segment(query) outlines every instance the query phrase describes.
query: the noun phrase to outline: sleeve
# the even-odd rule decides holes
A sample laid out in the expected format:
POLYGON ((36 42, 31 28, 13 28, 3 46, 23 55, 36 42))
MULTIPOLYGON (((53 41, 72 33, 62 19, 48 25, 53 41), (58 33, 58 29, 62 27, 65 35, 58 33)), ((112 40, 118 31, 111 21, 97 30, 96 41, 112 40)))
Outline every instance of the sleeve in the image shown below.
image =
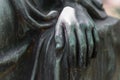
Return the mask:
POLYGON ((87 9, 88 12, 92 18, 99 19, 105 19, 107 16, 103 8, 102 7, 102 0, 82 0, 78 2, 80 3, 78 4, 80 4, 87 9))
POLYGON ((56 23, 55 22, 54 18, 55 20, 57 16, 58 16, 57 11, 51 11, 51 14, 47 14, 47 15, 43 13, 41 12, 43 11, 38 11, 40 10, 36 9, 35 5, 34 7, 33 4, 29 1, 31 0, 10 0, 12 5, 13 5, 13 7, 16 12, 16 14, 18 14, 30 25, 32 26, 29 28, 34 29, 46 29, 52 26, 54 24, 52 23, 56 23), (37 16, 38 20, 33 17, 33 14, 37 16), (41 21, 42 22, 39 21, 40 19, 41 21))

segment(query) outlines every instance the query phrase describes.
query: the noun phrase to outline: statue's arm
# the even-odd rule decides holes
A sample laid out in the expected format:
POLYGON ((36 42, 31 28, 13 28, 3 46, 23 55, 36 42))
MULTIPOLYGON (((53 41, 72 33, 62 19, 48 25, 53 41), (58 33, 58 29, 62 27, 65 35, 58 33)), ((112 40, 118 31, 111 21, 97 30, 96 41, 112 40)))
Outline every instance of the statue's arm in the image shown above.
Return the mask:
POLYGON ((32 27, 33 29, 38 28, 47 28, 51 26, 52 24, 53 26, 54 18, 58 17, 57 16, 57 12, 55 11, 50 12, 48 15, 46 15, 42 13, 38 10, 27 0, 10 0, 16 12, 20 15, 26 20, 24 21, 28 21, 26 22, 34 27, 32 27), (32 12, 30 11, 34 12, 35 16, 36 14, 40 20, 42 20, 40 19, 47 21, 43 23, 41 23, 37 21, 32 17, 31 16, 30 12, 32 12))

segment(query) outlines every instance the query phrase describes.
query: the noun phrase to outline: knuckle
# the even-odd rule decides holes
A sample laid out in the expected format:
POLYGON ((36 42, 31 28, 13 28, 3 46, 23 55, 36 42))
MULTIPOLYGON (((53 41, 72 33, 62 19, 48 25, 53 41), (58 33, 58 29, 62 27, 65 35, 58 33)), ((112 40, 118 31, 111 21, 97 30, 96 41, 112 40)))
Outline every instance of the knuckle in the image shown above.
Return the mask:
POLYGON ((85 27, 86 25, 86 23, 84 22, 79 22, 79 24, 81 27, 85 27))
POLYGON ((95 26, 95 24, 91 22, 88 22, 86 25, 88 29, 93 29, 95 26))
POLYGON ((87 27, 85 23, 79 23, 79 29, 83 29, 83 30, 87 28, 85 27, 87 27))
POLYGON ((92 30, 94 27, 94 25, 87 22, 82 23, 78 24, 81 25, 79 26, 85 28, 87 30, 92 30))
POLYGON ((93 28, 93 26, 91 25, 87 25, 87 30, 92 30, 93 28))

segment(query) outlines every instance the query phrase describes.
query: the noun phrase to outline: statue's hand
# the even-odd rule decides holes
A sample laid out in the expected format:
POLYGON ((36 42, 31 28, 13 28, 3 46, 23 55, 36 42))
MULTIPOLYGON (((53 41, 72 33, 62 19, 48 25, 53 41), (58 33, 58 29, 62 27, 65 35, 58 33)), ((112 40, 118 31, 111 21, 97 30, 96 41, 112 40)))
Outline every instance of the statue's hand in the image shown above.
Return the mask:
MULTIPOLYGON (((98 49, 99 39, 98 32, 97 32, 95 23, 94 22, 90 16, 89 15, 85 8, 84 8, 80 5, 76 5, 75 10, 76 8, 76 14, 79 25, 79 29, 77 30, 82 30, 82 31, 84 38, 82 40, 84 41, 82 42, 78 45, 82 45, 86 46, 82 49, 81 49, 79 54, 82 54, 78 57, 81 57, 79 58, 80 60, 78 61, 82 61, 80 64, 79 62, 80 66, 82 62, 83 62, 83 65, 86 66, 89 64, 91 58, 95 56, 96 55, 97 47, 98 49)), ((78 34, 78 38, 81 39, 81 38, 78 34)))
POLYGON ((87 64, 89 60, 92 56, 94 48, 97 44, 99 40, 98 35, 94 27, 95 27, 95 25, 92 20, 92 18, 90 21, 90 18, 87 13, 86 10, 85 12, 81 6, 76 6, 76 12, 74 8, 69 7, 65 7, 62 12, 60 16, 56 25, 55 39, 56 43, 56 47, 59 51, 62 47, 63 48, 65 41, 65 39, 68 44, 70 53, 69 51, 69 62, 71 67, 75 67, 77 66, 82 67, 86 67, 87 64), (95 41, 95 45, 94 43, 95 41))
MULTIPOLYGON (((82 43, 82 42, 84 38, 83 34, 81 30, 80 28, 79 30, 79 24, 76 18, 75 13, 75 9, 71 7, 68 7, 68 6, 64 8, 60 15, 58 19, 58 21, 56 25, 56 29, 55 32, 56 30, 55 34, 56 48, 58 50, 62 49, 64 46, 64 44, 68 44, 69 48, 69 54, 68 52, 69 59, 71 66, 74 66, 75 67, 77 63, 76 64, 77 60, 76 62, 77 58, 77 54, 76 54, 78 49, 77 48, 78 44, 77 46, 77 36, 80 36, 80 42, 78 43, 82 43)), ((83 45, 80 47, 83 48, 83 49, 87 47, 83 45)), ((83 43, 84 45, 84 42, 83 43)))

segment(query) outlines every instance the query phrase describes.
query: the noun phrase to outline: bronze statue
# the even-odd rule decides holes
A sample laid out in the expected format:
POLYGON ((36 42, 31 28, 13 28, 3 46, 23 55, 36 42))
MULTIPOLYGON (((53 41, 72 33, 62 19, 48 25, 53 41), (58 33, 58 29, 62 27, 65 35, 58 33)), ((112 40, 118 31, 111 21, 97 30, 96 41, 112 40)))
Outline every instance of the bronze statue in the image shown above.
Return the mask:
MULTIPOLYGON (((65 0, 67 1, 59 0, 1 0, 1 6, 0 12, 4 12, 0 14, 1 18, 1 30, 4 30, 0 32, 6 33, 1 35, 1 55, 0 53, 1 59, 0 58, 1 64, 1 79, 4 80, 80 80, 89 78, 92 80, 110 80, 114 71, 115 64, 114 52, 110 53, 114 48, 110 44, 111 36, 106 38, 106 34, 110 35, 111 30, 114 26, 119 25, 119 20, 108 17, 105 13, 103 9, 101 0, 65 0), (100 70, 96 69, 96 70, 100 71, 102 69, 104 70, 97 74, 96 73, 92 68, 98 63, 104 64, 105 61, 101 61, 101 54, 108 53, 109 65, 105 66, 106 69, 104 69, 101 66, 100 70), (101 74, 106 70, 107 73, 104 78, 101 74), (108 52, 104 52, 104 48, 108 47, 108 52), (94 58, 98 52, 97 57, 100 57, 95 60, 94 58), (89 71, 93 74, 86 73, 90 70, 94 71, 89 71), (109 70, 107 70, 107 66, 109 66, 109 70), (107 27, 106 31, 103 30, 107 27), (98 41, 100 36, 100 42, 98 41), (104 47, 100 47, 104 44, 104 47), (3 16, 5 13, 6 17, 3 16), (91 59, 94 60, 92 63, 91 59), (88 76, 87 78, 84 76, 88 76), (99 36, 98 33, 96 33, 99 32, 99 36)), ((111 33, 115 33, 116 29, 111 33)), ((117 36, 114 38, 118 38, 117 36)))

